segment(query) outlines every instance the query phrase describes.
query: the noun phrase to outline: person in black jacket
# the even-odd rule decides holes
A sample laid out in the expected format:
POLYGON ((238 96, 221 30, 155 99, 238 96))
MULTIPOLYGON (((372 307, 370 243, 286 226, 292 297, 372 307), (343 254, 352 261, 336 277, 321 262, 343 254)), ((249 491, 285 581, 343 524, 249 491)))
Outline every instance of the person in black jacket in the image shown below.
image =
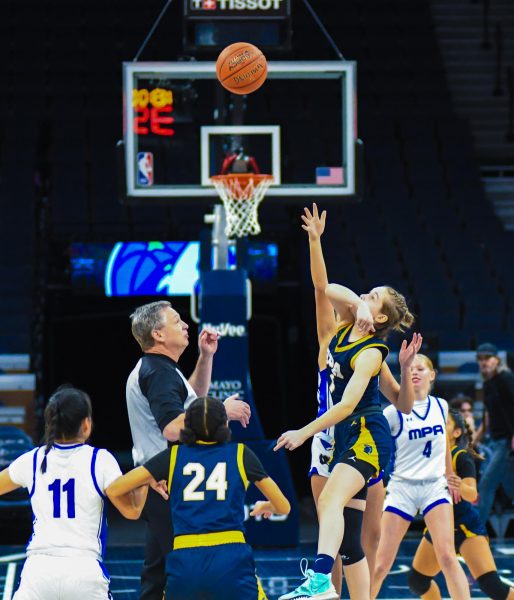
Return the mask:
POLYGON ((480 479, 479 486, 479 510, 482 521, 485 523, 489 517, 493 504, 496 492, 504 478, 509 451, 514 450, 514 375, 501 363, 496 346, 489 343, 484 343, 477 347, 477 359, 483 380, 484 410, 484 417, 475 437, 475 442, 479 442, 484 435, 488 435, 485 444, 490 452, 489 458, 480 479))

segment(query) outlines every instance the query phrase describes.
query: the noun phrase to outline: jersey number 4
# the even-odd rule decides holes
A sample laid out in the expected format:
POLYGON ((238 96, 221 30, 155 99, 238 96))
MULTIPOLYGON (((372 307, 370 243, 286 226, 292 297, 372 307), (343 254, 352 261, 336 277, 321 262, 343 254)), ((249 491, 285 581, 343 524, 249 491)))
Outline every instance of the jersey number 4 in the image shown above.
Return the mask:
MULTIPOLYGON (((62 492, 67 494, 67 514, 68 518, 75 518, 75 479, 71 477, 62 487, 62 492)), ((61 518, 61 479, 55 479, 48 487, 49 491, 51 491, 53 496, 53 518, 61 518)))
MULTIPOLYGON (((206 476, 205 467, 199 463, 187 463, 183 469, 183 475, 188 476, 195 474, 193 478, 183 490, 183 497, 184 501, 202 501, 205 497, 205 492, 197 489, 203 482, 206 476)), ((205 490, 216 491, 216 500, 225 500, 226 492, 228 486, 226 478, 226 462, 218 462, 205 482, 205 490)))
POLYGON ((424 449, 422 454, 426 457, 429 458, 430 458, 432 451, 432 441, 427 441, 424 449))

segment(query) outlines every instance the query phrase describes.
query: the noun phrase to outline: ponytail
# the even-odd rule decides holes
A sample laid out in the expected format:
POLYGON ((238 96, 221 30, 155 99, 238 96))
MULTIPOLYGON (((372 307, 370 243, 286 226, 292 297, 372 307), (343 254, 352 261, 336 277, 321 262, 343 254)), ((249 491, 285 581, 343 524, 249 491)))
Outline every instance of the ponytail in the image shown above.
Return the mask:
POLYGON ((456 428, 461 430, 461 435, 454 440, 459 444, 466 447, 466 449, 473 458, 477 460, 484 460, 484 457, 477 453, 473 446, 473 436, 472 431, 469 425, 458 411, 454 409, 449 409, 449 415, 452 419, 456 428))
POLYGON ((230 430, 227 426, 227 414, 223 403, 219 400, 209 397, 199 397, 193 401, 186 411, 185 415, 184 426, 180 433, 180 441, 186 445, 193 445, 198 442, 224 443, 229 441, 230 437, 230 430))
POLYGON ((473 433, 468 423, 463 419, 465 429, 465 433, 464 435, 467 441, 467 446, 466 448, 470 455, 476 460, 484 460, 484 457, 477 452, 476 451, 473 445, 473 433))
POLYGON ((387 293, 380 311, 387 316, 387 321, 382 324, 375 323, 376 336, 385 339, 391 331, 403 332, 412 326, 415 320, 414 316, 409 309, 405 297, 395 289, 389 286, 385 286, 387 293))
POLYGON ((44 416, 45 418, 45 429, 44 440, 45 446, 44 457, 41 466, 41 472, 45 473, 47 469, 47 456, 54 443, 60 429, 60 418, 58 406, 58 397, 52 397, 45 410, 44 416))
POLYGON ((92 417, 92 411, 91 402, 88 395, 81 390, 68 385, 58 387, 56 392, 51 397, 44 411, 45 431, 43 439, 45 446, 44 456, 41 465, 41 472, 45 473, 47 469, 49 452, 57 439, 72 439, 77 436, 82 423, 84 419, 92 417))

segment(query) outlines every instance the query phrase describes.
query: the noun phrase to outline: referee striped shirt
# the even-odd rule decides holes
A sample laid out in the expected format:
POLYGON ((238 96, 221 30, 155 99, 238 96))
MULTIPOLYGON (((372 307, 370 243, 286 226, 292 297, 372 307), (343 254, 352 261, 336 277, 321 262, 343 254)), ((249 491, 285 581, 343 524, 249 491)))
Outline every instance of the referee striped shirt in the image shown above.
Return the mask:
POLYGON ((136 466, 142 465, 155 455, 167 448, 168 442, 161 433, 167 425, 185 411, 189 405, 197 396, 194 390, 180 370, 177 363, 168 356, 161 354, 147 353, 138 362, 128 378, 126 386, 127 407, 133 443, 132 457, 136 466))

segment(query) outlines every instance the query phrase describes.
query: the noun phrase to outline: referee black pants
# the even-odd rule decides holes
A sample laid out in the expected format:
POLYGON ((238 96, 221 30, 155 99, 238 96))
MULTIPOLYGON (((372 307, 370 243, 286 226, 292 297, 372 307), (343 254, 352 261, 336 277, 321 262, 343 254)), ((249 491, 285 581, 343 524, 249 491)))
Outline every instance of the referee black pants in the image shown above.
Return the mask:
POLYGON ((172 551, 173 541, 173 532, 169 504, 156 492, 151 487, 141 516, 146 521, 146 536, 145 555, 141 578, 140 600, 162 600, 166 586, 165 562, 167 554, 172 551))

